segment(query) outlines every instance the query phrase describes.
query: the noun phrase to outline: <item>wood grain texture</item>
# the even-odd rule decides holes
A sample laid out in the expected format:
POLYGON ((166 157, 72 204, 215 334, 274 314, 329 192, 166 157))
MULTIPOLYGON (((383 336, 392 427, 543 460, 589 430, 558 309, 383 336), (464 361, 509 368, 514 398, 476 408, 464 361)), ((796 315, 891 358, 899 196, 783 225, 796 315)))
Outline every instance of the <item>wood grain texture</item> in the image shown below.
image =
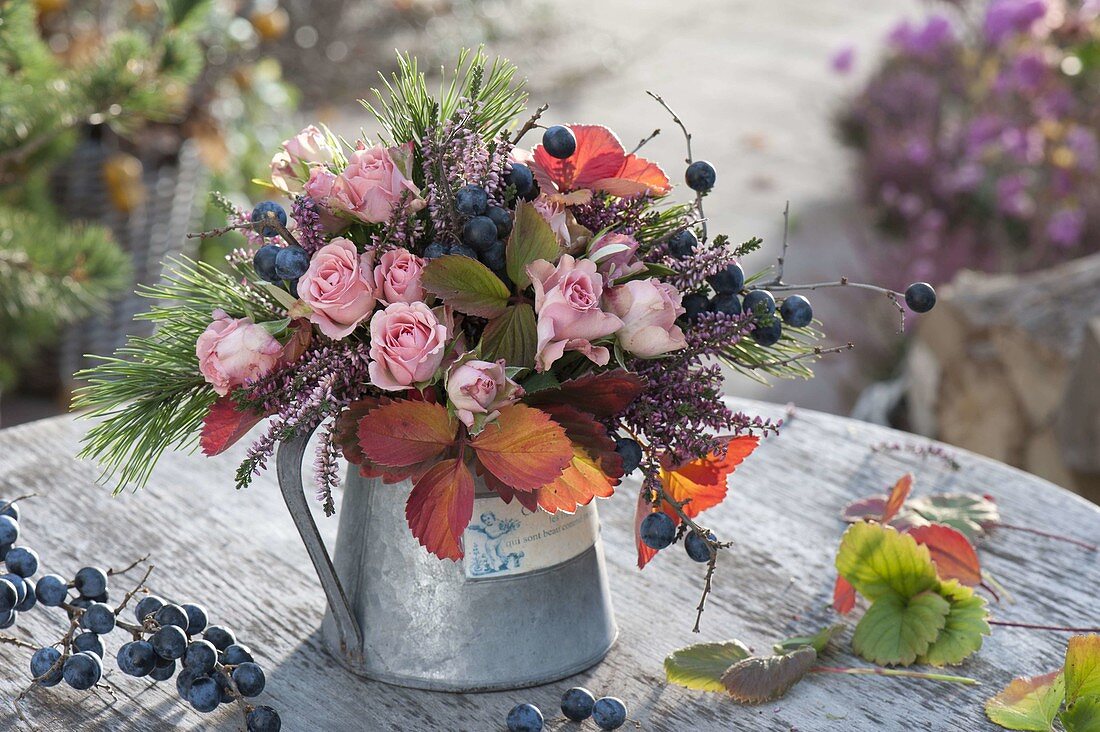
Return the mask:
MULTIPOLYGON (((962 468, 952 473, 938 461, 871 452, 870 446, 885 441, 912 442, 918 438, 824 414, 800 411, 778 437, 770 439, 732 476, 730 498, 703 517, 720 536, 737 542, 721 564, 700 635, 690 633, 703 570, 675 547, 640 572, 635 568, 632 528, 635 481, 599 507, 621 638, 603 663, 588 672, 550 686, 514 692, 466 695, 412 691, 359 680, 328 659, 316 636, 325 601, 270 473, 243 492, 233 491, 233 472, 244 445, 216 458, 178 454, 166 456, 145 491, 113 497, 95 483, 96 467, 73 459, 83 424, 64 417, 0 431, 0 496, 39 493, 23 505, 23 537, 42 555, 43 571, 69 576, 86 563, 118 567, 150 551, 157 567, 149 586, 161 596, 205 604, 213 620, 231 626, 268 671, 267 690, 259 701, 279 708, 286 731, 502 730, 506 710, 519 701, 532 701, 553 717, 561 691, 575 684, 625 699, 635 724, 626 730, 993 730, 982 714, 982 702, 1016 674, 1035 674, 1060 665, 1067 635, 996 628, 981 651, 956 671, 982 680, 984 687, 963 687, 884 678, 810 677, 779 702, 742 708, 721 697, 665 685, 661 660, 672 650, 693 642, 738 638, 762 653, 777 639, 814 630, 832 618, 828 608, 834 576, 832 560, 843 525, 837 515, 848 499, 885 490, 906 469, 917 473, 916 493, 965 489, 993 494, 1006 521, 1100 541, 1100 508, 1037 478, 978 456, 957 452, 962 468)), ((1097 625, 1098 554, 1021 532, 1000 531, 979 546, 983 562, 1011 591, 1015 601, 993 606, 996 618, 1054 624, 1097 625)), ((230 730, 240 727, 240 715, 230 706, 204 717, 178 701, 173 683, 159 685, 123 676, 110 661, 105 666, 119 696, 116 701, 61 686, 33 692, 24 708, 40 730, 230 730)), ((23 729, 9 703, 26 684, 29 651, 0 645, 0 729, 23 729)), ((42 644, 61 637, 64 619, 55 611, 38 608, 22 617, 13 634, 42 644)), ((736 400, 735 405, 766 416, 783 417, 781 406, 736 400)), ((337 521, 317 515, 321 530, 331 542, 337 521)), ((845 653, 830 659, 837 665, 862 662, 845 653)), ((110 655, 122 637, 109 639, 110 655)))

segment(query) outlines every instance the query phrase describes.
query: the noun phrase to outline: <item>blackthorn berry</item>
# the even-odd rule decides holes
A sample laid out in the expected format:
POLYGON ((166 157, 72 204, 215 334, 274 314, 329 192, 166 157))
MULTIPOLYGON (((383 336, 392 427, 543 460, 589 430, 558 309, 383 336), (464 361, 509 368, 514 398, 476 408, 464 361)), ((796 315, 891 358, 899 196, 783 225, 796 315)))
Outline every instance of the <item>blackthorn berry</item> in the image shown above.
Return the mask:
POLYGON ((150 642, 143 640, 129 642, 121 646, 116 654, 116 663, 121 671, 129 676, 142 677, 148 675, 155 667, 157 659, 157 654, 150 642))
POLYGON ((281 248, 275 244, 267 244, 260 247, 253 256, 253 266, 258 276, 263 280, 267 282, 275 282, 280 279, 277 274, 275 265, 277 256, 281 248))
MULTIPOLYGON (((687 554, 693 561, 700 562, 708 562, 711 556, 709 545, 699 534, 692 530, 685 536, 684 545, 687 554)), ((707 532, 707 538, 714 542, 716 537, 712 532, 707 532)))
POLYGON ((447 252, 445 245, 439 242, 431 242, 423 251, 423 258, 429 260, 444 256, 447 252))
POLYGON ((151 678, 157 681, 165 681, 173 676, 176 671, 176 665, 175 661, 166 661, 164 665, 157 664, 152 671, 147 675, 151 678))
POLYGON ((4 560, 10 572, 25 578, 30 577, 37 572, 39 564, 39 560, 37 552, 26 547, 13 547, 8 553, 4 560))
POLYGON ((189 621, 186 613, 181 606, 171 604, 166 604, 156 611, 154 618, 160 626, 175 626, 181 629, 186 630, 189 621))
POLYGON ((813 319, 813 309, 808 299, 801 295, 791 295, 784 299, 780 306, 779 311, 783 321, 788 325, 795 327, 804 327, 810 324, 813 319))
POLYGON ((109 633, 115 628, 116 618, 113 609, 109 606, 103 603, 95 602, 88 607, 81 618, 81 625, 84 629, 93 633, 101 635, 109 633))
POLYGON ((252 223, 258 225, 254 227, 263 235, 268 237, 275 236, 280 232, 273 226, 269 225, 259 226, 263 223, 272 221, 268 214, 273 214, 275 219, 284 227, 286 226, 288 221, 286 212, 282 206, 272 201, 264 201, 259 204, 253 209, 250 219, 252 223))
POLYGON ((615 451, 619 454, 622 459, 624 474, 628 475, 638 468, 643 456, 642 448, 636 440, 628 437, 621 437, 616 439, 615 446, 615 451))
POLYGON ((208 623, 208 617, 206 611, 202 606, 191 603, 186 603, 181 606, 188 618, 188 624, 186 630, 189 635, 196 635, 205 629, 208 623))
POLYGON ((622 726, 626 721, 627 712, 625 704, 619 699, 614 697, 604 697, 596 700, 593 709, 593 721, 603 730, 613 730, 622 726))
POLYGON ((73 638, 73 647, 78 651, 94 653, 102 659, 105 653, 105 649, 101 639, 95 632, 82 632, 73 638))
POLYGON ((542 142, 544 148, 549 155, 558 159, 567 159, 575 153, 577 144, 575 135, 569 128, 561 125, 555 125, 546 129, 543 135, 542 142))
POLYGON ((67 584, 64 579, 57 575, 49 574, 42 577, 37 581, 35 590, 37 598, 44 606, 55 607, 59 606, 65 601, 68 591, 67 584))
POLYGON ((582 687, 574 687, 563 693, 561 701, 561 709, 564 716, 573 721, 580 722, 588 718, 592 715, 595 698, 590 691, 582 687))
POLYGON ((698 243, 696 236, 690 230, 686 229, 672 236, 668 243, 668 249, 670 254, 677 259, 683 259, 693 254, 698 243))
POLYGON ((676 528, 672 519, 666 514, 662 512, 653 512, 644 518, 640 526, 640 537, 643 543, 648 547, 655 550, 661 550, 670 545, 675 539, 676 528))
POLYGON ((776 306, 774 297, 768 290, 752 290, 744 296, 743 307, 745 311, 754 313, 758 315, 763 314, 771 314, 775 312, 776 306))
POLYGON ((462 242, 476 251, 481 252, 487 251, 497 240, 497 228, 493 220, 486 216, 475 216, 465 223, 462 233, 462 242))
POLYGON ((542 732, 544 724, 544 719, 540 710, 532 704, 516 704, 509 712, 506 719, 508 732, 542 732))
POLYGON ((236 642, 234 634, 229 630, 221 626, 215 625, 211 625, 203 632, 203 638, 213 644, 219 651, 224 650, 236 642))
POLYGON ((0 577, 0 613, 7 613, 13 610, 18 603, 18 591, 15 585, 9 580, 0 577))
POLYGON ((501 239, 506 239, 512 230, 513 222, 512 214, 507 209, 497 206, 488 207, 486 215, 494 222, 497 228, 497 236, 501 239))
POLYGON ((263 705, 255 708, 248 714, 247 721, 247 728, 248 732, 279 732, 281 728, 281 720, 276 710, 269 706, 263 705))
POLYGON ((165 603, 161 598, 153 595, 147 595, 138 602, 135 608, 135 615, 138 622, 142 624, 149 615, 154 614, 162 608, 165 603))
POLYGON ((905 298, 906 304, 913 312, 920 313, 925 313, 931 310, 935 306, 937 297, 934 289, 930 284, 923 282, 917 282, 908 286, 905 293, 905 298))
POLYGON ((211 712, 216 709, 221 702, 221 691, 214 679, 204 676, 195 679, 190 686, 189 700, 194 708, 201 712, 211 712))
POLYGON ((468 246, 461 244, 453 244, 447 254, 467 257, 473 259, 478 259, 477 252, 468 246))
POLYGON ((275 271, 278 280, 295 280, 305 274, 309 266, 309 256, 305 249, 297 245, 292 245, 279 249, 275 261, 275 271))
POLYGON ((183 657, 182 663, 185 668, 199 675, 210 673, 214 668, 218 659, 218 651, 209 640, 194 640, 189 643, 183 657))
POLYGON ((107 591, 108 579, 106 572, 97 567, 85 567, 78 571, 74 579, 74 586, 78 592, 86 597, 92 597, 100 595, 107 591))
POLYGON ((183 657, 188 645, 187 636, 182 629, 174 625, 167 625, 154 632, 149 640, 158 656, 165 659, 174 660, 183 657))
POLYGON ((685 183, 693 190, 700 193, 705 193, 711 190, 714 186, 716 182, 716 172, 713 166, 709 162, 700 160, 692 162, 685 171, 685 183))
POLYGON ((237 666, 232 673, 233 680, 241 694, 245 697, 256 697, 263 691, 265 684, 265 676, 261 667, 253 662, 246 662, 237 666))
POLYGON ((249 648, 241 644, 234 643, 227 647, 222 653, 222 663, 229 665, 237 665, 242 663, 255 661, 249 648))
POLYGON ((721 313, 728 315, 738 315, 742 313, 742 307, 740 299, 737 294, 732 293, 720 293, 708 302, 708 307, 712 312, 721 313))
POLYGON ((466 185, 458 189, 455 195, 455 208, 461 214, 469 217, 481 215, 485 214, 488 204, 488 196, 484 188, 473 185, 466 185))
POLYGON ((481 262, 495 272, 504 270, 506 262, 505 249, 505 245, 503 241, 498 240, 481 255, 481 262))
POLYGON ((731 263, 725 268, 707 279, 712 288, 719 294, 738 293, 743 289, 745 281, 745 275, 743 269, 739 263, 731 263))
POLYGON ((694 322, 701 314, 706 311, 709 305, 709 299, 703 293, 690 293, 682 298, 682 306, 685 308, 687 320, 694 322))
POLYGON ((31 658, 30 667, 32 678, 38 679, 37 683, 42 686, 49 687, 57 685, 62 679, 62 665, 58 662, 61 657, 60 651, 52 647, 45 647, 35 651, 31 658))
POLYGON ((782 335, 782 324, 779 318, 771 317, 763 321, 756 322, 752 332, 752 336, 759 345, 767 347, 776 344, 780 339, 782 335))
POLYGON ((63 678, 68 685, 77 690, 86 690, 91 688, 100 680, 102 673, 102 663, 99 657, 89 652, 79 652, 69 657, 64 663, 62 669, 63 678))
POLYGON ((18 539, 19 533, 19 525, 16 519, 6 515, 0 515, 0 544, 12 544, 18 539))
POLYGON ((517 195, 522 198, 526 196, 535 186, 534 176, 530 168, 526 165, 518 163, 513 163, 505 178, 505 182, 515 187, 517 195))

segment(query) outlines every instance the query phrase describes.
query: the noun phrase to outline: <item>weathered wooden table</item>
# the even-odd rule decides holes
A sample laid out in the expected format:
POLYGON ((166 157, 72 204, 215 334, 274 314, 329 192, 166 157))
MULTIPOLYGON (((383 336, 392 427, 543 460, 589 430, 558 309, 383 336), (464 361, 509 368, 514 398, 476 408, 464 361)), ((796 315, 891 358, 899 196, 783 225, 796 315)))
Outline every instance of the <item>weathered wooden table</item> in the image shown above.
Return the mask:
MULTIPOLYGON (((954 472, 938 460, 870 449, 882 441, 923 444, 911 436, 829 415, 799 411, 779 437, 768 439, 732 478, 730 498, 705 516, 711 526, 737 542, 720 571, 699 635, 690 633, 703 571, 676 548, 638 572, 632 538, 635 483, 599 506, 621 637, 605 661, 592 670, 556 684, 515 692, 466 695, 413 691, 360 680, 344 671, 322 651, 317 631, 325 600, 270 474, 242 493, 233 490, 233 472, 244 446, 216 459, 181 454, 167 455, 144 492, 113 497, 95 483, 96 467, 73 459, 84 424, 66 417, 0 431, 0 496, 38 492, 22 505, 24 537, 42 556, 43 571, 69 576, 86 563, 119 567, 149 552, 157 567, 149 583, 153 591, 180 602, 198 601, 251 647, 269 674, 261 702, 279 708, 287 731, 341 732, 345 730, 503 730, 507 709, 528 700, 555 717, 561 691, 576 683, 626 700, 636 730, 996 730, 983 716, 982 702, 1015 675, 1039 673, 1060 665, 1067 635, 996 627, 980 652, 955 671, 983 681, 974 687, 875 677, 811 676, 779 702, 744 708, 717 694, 694 692, 665 684, 661 660, 672 650, 695 641, 738 638, 763 652, 777 639, 817 629, 833 619, 828 608, 834 576, 832 561, 843 526, 837 514, 849 499, 883 491, 908 469, 917 474, 916 493, 947 490, 988 492, 998 499, 1004 520, 1100 542, 1100 508, 1046 482, 984 458, 956 452, 961 468, 954 472)), ((1096 625, 1100 615, 1100 557, 1094 552, 1026 533, 1001 531, 979 545, 984 564, 1007 586, 1015 601, 992 606, 997 618, 1049 624, 1096 625)), ((230 707, 202 716, 179 701, 174 686, 125 677, 108 661, 116 700, 62 686, 34 691, 22 706, 39 729, 54 730, 235 729, 242 718, 230 707)), ((22 729, 9 703, 27 685, 29 650, 0 645, 0 729, 22 729)), ((38 608, 20 618, 13 635, 43 644, 60 638, 65 622, 57 611, 38 608)), ((739 401, 738 406, 772 417, 783 417, 783 407, 739 401)), ((318 521, 331 540, 337 522, 320 516, 318 521)), ((863 664, 845 653, 834 662, 863 664)), ((572 728, 556 721, 551 730, 572 728)))

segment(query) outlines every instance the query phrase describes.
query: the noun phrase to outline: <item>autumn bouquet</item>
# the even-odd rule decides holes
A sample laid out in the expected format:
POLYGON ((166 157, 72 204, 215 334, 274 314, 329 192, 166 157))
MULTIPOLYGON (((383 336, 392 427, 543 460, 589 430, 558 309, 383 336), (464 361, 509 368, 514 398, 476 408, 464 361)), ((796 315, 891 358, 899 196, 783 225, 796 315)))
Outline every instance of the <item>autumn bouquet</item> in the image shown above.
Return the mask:
MULTIPOLYGON (((82 375, 89 382, 76 401, 103 418, 87 434, 86 454, 99 458, 119 484, 144 481, 161 450, 198 440, 205 454, 217 455, 266 419, 237 473, 237 487, 246 487, 282 441, 317 430, 316 495, 331 514, 340 454, 368 476, 414 483, 405 509, 410 531, 438 558, 461 559, 477 484, 532 511, 567 512, 612 494, 624 474, 640 469, 644 477, 638 505, 639 564, 686 533, 689 555, 711 562, 721 543, 692 519, 724 498, 726 476, 777 424, 731 410, 721 399, 724 365, 752 375, 806 376, 806 361, 820 354, 809 301, 794 294, 777 303, 760 275, 747 280, 738 259, 759 246, 759 239, 735 246, 724 236, 709 237, 702 203, 717 179, 711 164, 689 159, 684 178, 691 200, 676 203, 670 178, 657 164, 627 150, 610 129, 597 125, 541 126, 542 107, 520 125, 525 96, 510 64, 464 55, 453 79, 434 97, 410 57, 368 106, 382 128, 378 137, 346 141, 314 125, 284 142, 272 161, 270 187, 288 198, 288 208, 269 200, 248 211, 227 203, 229 226, 200 236, 242 232, 248 244, 229 257, 228 272, 205 263, 178 261, 164 283, 144 292, 158 301, 147 315, 160 329, 82 375), (542 141, 529 150, 521 143, 537 129, 542 141)), ((767 285, 786 291, 780 272, 767 285)))

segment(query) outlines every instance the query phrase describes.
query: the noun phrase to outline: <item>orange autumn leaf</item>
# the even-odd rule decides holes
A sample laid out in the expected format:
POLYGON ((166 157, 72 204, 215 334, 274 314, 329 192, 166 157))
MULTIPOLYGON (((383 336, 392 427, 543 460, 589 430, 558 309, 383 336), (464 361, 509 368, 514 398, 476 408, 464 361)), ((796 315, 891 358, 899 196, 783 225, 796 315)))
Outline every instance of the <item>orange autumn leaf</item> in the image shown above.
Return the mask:
POLYGON ((576 138, 576 151, 566 159, 553 158, 541 144, 534 149, 534 172, 545 191, 563 193, 578 190, 603 191, 619 197, 629 197, 644 194, 658 196, 668 193, 670 189, 669 179, 657 164, 633 154, 628 154, 615 134, 608 128, 598 125, 568 125, 576 138))
POLYGON ((980 585, 982 581, 980 563, 976 550, 964 534, 949 526, 940 524, 912 527, 906 532, 916 540, 918 544, 924 544, 928 549, 940 579, 957 579, 960 583, 973 587, 980 585))
MULTIPOLYGON (((662 469, 659 476, 667 496, 675 501, 690 501, 683 506, 684 513, 693 518, 703 511, 720 503, 726 498, 728 477, 744 459, 754 451, 759 443, 759 437, 746 435, 733 438, 729 441, 725 456, 720 458, 713 454, 701 460, 692 461, 674 469, 662 469)), ((680 520, 675 510, 667 504, 662 508, 678 524, 680 520)))
POLYGON ((466 466, 460 459, 450 458, 441 461, 428 470, 416 483, 408 498, 406 506, 406 518, 412 532, 421 545, 441 559, 460 560, 463 556, 462 535, 472 516, 474 497, 474 478, 466 466))
POLYGON ((838 576, 834 585, 833 600, 833 606, 836 611, 841 614, 847 614, 854 608, 856 601, 856 592, 854 587, 843 576, 838 576))
POLYGON ((657 550, 651 548, 642 542, 640 528, 642 522, 653 510, 647 490, 640 490, 635 513, 635 540, 637 551, 637 565, 639 569, 644 568, 649 561, 657 554, 657 550))
POLYGON ((357 430, 359 446, 365 458, 378 465, 389 467, 410 467, 435 459, 456 442, 458 423, 443 406, 423 401, 400 400, 386 403, 372 409, 359 419, 357 430))
POLYGON ((481 466, 501 482, 515 490, 532 491, 551 482, 560 476, 573 457, 573 446, 562 427, 552 420, 545 412, 522 404, 515 404, 501 409, 498 417, 468 443, 473 449, 481 466))
POLYGON ((569 513, 575 512, 579 506, 587 505, 596 497, 606 498, 611 496, 614 492, 615 485, 602 470, 597 459, 580 447, 575 447, 573 459, 560 476, 548 484, 541 487, 536 491, 538 505, 544 510, 550 513, 562 512, 569 513))
POLYGON ((884 508, 880 521, 883 524, 889 524, 901 509, 910 494, 914 480, 914 476, 910 473, 905 473, 896 483, 891 491, 884 508))

